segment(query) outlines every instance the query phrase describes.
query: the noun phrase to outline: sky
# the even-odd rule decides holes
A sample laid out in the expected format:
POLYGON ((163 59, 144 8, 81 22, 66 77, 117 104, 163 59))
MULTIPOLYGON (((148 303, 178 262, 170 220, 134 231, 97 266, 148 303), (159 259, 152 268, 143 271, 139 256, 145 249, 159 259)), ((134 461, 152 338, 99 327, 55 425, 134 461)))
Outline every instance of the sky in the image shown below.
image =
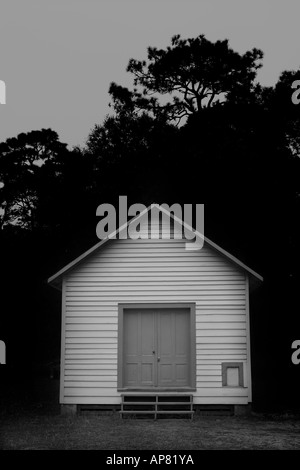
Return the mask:
POLYGON ((0 142, 21 132, 27 132, 33 129, 51 128, 57 132, 61 141, 71 146, 83 145, 95 124, 101 124, 110 110, 108 89, 112 81, 127 87, 132 87, 132 76, 125 71, 129 58, 146 59, 148 46, 163 48, 169 46, 172 35, 179 34, 184 38, 195 37, 202 33, 211 41, 228 38, 230 47, 241 53, 256 47, 264 51, 263 68, 259 71, 258 78, 263 85, 275 85, 282 70, 297 70, 300 65, 300 0, 93 0, 0 0, 0 79, 6 84, 6 104, 0 104, 0 142))

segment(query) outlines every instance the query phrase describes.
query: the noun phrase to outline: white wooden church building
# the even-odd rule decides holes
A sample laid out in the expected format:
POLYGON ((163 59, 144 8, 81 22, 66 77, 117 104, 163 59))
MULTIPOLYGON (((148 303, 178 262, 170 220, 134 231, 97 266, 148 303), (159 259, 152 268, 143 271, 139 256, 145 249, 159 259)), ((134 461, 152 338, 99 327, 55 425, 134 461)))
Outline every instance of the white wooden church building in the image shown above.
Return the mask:
MULTIPOLYGON (((109 239, 103 240, 50 278, 47 282, 62 291, 62 323, 61 348, 60 402, 66 409, 73 410, 83 405, 120 406, 124 400, 166 401, 172 399, 179 403, 189 396, 195 409, 201 405, 233 405, 237 409, 252 402, 249 291, 262 281, 262 277, 234 257, 206 238, 202 249, 194 251, 185 250, 185 239, 159 239, 109 239)), ((155 207, 151 205, 144 217, 141 230, 148 230, 148 216, 155 207)), ((180 224, 174 223, 174 231, 181 230, 180 224)), ((165 229, 159 223, 160 233, 165 229)))

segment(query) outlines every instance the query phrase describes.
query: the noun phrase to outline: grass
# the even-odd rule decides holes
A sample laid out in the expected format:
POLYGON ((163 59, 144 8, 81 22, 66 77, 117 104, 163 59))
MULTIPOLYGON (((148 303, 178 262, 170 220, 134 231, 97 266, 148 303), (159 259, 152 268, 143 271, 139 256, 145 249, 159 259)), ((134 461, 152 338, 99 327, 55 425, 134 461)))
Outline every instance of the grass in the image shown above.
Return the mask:
POLYGON ((254 416, 245 418, 231 417, 204 417, 196 416, 193 421, 187 419, 163 420, 154 421, 150 420, 127 419, 122 420, 117 413, 111 415, 71 416, 65 416, 47 412, 38 409, 2 416, 0 427, 0 448, 14 450, 37 449, 126 450, 183 450, 256 449, 300 449, 300 421, 290 418, 279 417, 275 419, 270 417, 254 416))
POLYGON ((61 415, 57 401, 50 398, 51 393, 44 401, 33 399, 39 395, 31 395, 21 401, 12 395, 10 400, 2 401, 2 409, 0 413, 0 448, 10 450, 47 450, 73 449, 84 450, 218 450, 256 450, 264 449, 271 450, 289 450, 300 449, 300 419, 292 415, 270 415, 256 414, 249 417, 235 417, 195 416, 194 420, 184 419, 166 419, 155 421, 148 419, 120 419, 119 413, 105 414, 61 415))

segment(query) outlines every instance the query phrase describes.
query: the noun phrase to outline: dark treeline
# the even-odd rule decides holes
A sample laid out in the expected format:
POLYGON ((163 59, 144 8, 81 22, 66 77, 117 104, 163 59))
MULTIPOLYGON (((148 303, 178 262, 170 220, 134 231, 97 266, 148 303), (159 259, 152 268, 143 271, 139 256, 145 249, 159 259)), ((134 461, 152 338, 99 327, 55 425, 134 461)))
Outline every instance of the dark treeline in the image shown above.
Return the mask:
POLYGON ((137 202, 147 205, 153 203, 205 203, 205 234, 265 277, 264 286, 252 294, 252 351, 255 399, 260 403, 270 392, 277 406, 297 406, 300 372, 291 361, 291 344, 300 334, 299 308, 300 262, 299 240, 300 188, 300 108, 292 103, 292 84, 300 75, 298 71, 283 71, 275 87, 262 87, 256 80, 257 71, 263 63, 263 53, 256 48, 241 55, 229 48, 228 41, 209 42, 202 36, 185 41, 176 35, 166 50, 149 48, 146 61, 129 60, 128 70, 133 76, 133 90, 112 83, 109 90, 113 112, 100 124, 95 125, 82 148, 69 149, 50 128, 23 133, 0 144, 1 339, 7 343, 7 363, 25 370, 58 359, 60 354, 60 294, 47 286, 46 279, 57 270, 96 242, 96 209, 100 203, 113 203, 117 208, 119 195, 128 195, 128 205, 137 202))

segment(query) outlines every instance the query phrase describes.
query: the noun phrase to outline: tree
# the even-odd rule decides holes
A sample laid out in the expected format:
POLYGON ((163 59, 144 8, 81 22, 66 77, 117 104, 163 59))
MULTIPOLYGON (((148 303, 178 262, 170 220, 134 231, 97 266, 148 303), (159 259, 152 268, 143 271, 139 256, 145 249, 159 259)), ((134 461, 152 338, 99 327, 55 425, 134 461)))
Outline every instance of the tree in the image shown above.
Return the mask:
MULTIPOLYGON (((300 104, 295 104, 292 99, 293 95, 298 92, 292 87, 293 83, 300 80, 300 70, 297 71, 286 71, 282 72, 272 92, 269 96, 268 105, 272 112, 276 114, 279 121, 280 119, 281 128, 284 129, 285 143, 286 147, 292 155, 299 158, 300 156, 300 104)), ((299 84, 297 88, 299 89, 299 84)))
POLYGON ((176 154, 176 140, 178 133, 178 129, 171 125, 160 121, 144 113, 140 116, 133 114, 121 113, 114 116, 108 116, 101 125, 96 125, 90 134, 84 151, 85 155, 88 155, 93 163, 93 196, 95 201, 117 203, 119 195, 125 194, 134 202, 138 201, 145 204, 149 204, 166 196, 166 178, 164 178, 170 170, 170 158, 176 154))
POLYGON ((202 35, 195 38, 181 39, 180 34, 172 37, 171 44, 166 49, 148 48, 148 62, 131 59, 126 70, 133 74, 135 88, 131 91, 112 82, 109 91, 113 101, 113 107, 117 113, 141 113, 146 112, 152 114, 157 118, 164 119, 178 123, 185 117, 199 113, 204 108, 209 108, 229 100, 236 102, 241 100, 248 102, 252 100, 260 87, 255 84, 256 72, 261 67, 262 51, 258 49, 254 49, 243 54, 239 54, 230 48, 227 40, 212 42, 208 40, 202 35), (172 99, 165 103, 161 103, 162 96, 172 99))
POLYGON ((0 180, 1 184, 0 193, 0 227, 9 224, 17 225, 23 228, 33 229, 36 223, 36 214, 39 202, 39 194, 43 187, 43 181, 52 173, 58 176, 60 166, 62 157, 67 153, 67 144, 60 143, 57 133, 50 129, 43 129, 39 131, 32 131, 28 133, 21 133, 17 137, 8 139, 4 142, 0 144, 0 180))

